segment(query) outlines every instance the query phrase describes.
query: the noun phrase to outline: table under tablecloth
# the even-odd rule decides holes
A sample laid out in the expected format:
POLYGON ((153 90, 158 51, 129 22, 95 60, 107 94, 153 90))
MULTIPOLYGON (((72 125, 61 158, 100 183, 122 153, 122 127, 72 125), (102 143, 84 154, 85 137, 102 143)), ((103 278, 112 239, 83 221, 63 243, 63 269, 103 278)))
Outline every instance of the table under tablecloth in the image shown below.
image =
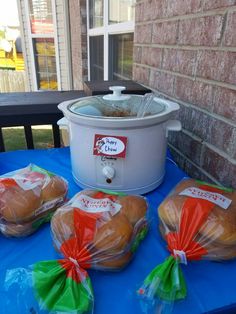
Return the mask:
MULTIPOLYGON (((94 314, 141 314, 142 311, 135 292, 146 276, 156 265, 164 261, 168 254, 165 242, 161 239, 158 229, 157 207, 170 191, 185 175, 169 157, 166 162, 166 175, 163 183, 153 191, 145 195, 150 203, 150 229, 148 235, 141 244, 132 262, 123 270, 119 272, 107 272, 88 270, 94 289, 95 305, 94 314)), ((206 261, 197 261, 182 266, 187 285, 187 296, 185 300, 176 302, 172 313, 179 314, 196 314, 209 312, 236 313, 236 260, 222 263, 206 261)), ((6 238, 0 234, 0 313, 8 313, 1 306, 6 297, 3 287, 3 283, 6 270, 19 267, 25 267, 38 261, 58 259, 58 254, 53 249, 49 222, 40 228, 35 234, 24 238, 6 238)), ((69 181, 69 198, 82 189, 73 181, 71 170, 70 155, 69 148, 61 148, 59 149, 34 150, 0 153, 0 175, 26 166, 31 162, 50 171, 62 176, 69 181)), ((16 304, 12 303, 9 307, 9 313, 17 313, 16 304)))

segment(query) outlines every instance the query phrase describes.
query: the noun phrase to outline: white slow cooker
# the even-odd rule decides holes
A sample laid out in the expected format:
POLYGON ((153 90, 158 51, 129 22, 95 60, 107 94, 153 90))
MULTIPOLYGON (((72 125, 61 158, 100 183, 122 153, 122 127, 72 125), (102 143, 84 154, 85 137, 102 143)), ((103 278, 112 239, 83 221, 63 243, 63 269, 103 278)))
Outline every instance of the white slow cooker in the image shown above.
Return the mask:
POLYGON ((144 96, 136 95, 124 95, 120 92, 126 88, 119 86, 114 86, 109 88, 113 90, 113 94, 86 97, 75 100, 67 101, 61 103, 57 106, 63 113, 65 117, 58 122, 59 125, 66 125, 69 131, 72 171, 74 179, 80 187, 85 188, 107 189, 117 191, 121 191, 131 194, 144 194, 154 189, 162 183, 165 173, 165 165, 168 131, 181 131, 181 123, 177 120, 170 120, 172 112, 179 110, 179 104, 156 97, 153 93, 144 96))

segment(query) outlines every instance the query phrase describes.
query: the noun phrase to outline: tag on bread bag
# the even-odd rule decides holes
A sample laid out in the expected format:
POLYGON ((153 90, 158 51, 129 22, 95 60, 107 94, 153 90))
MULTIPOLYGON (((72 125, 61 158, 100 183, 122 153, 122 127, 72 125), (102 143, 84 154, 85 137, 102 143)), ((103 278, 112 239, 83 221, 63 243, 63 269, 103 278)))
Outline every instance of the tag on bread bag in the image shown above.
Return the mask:
POLYGON ((219 193, 215 192, 206 191, 200 188, 192 187, 190 187, 185 189, 181 192, 178 194, 180 195, 206 200, 215 204, 224 209, 227 209, 230 205, 232 201, 232 200, 219 193))
POLYGON ((117 203, 114 202, 108 198, 99 198, 99 199, 91 197, 90 196, 81 194, 76 198, 72 201, 72 207, 75 207, 80 209, 86 212, 91 213, 108 212, 108 211, 113 215, 117 214, 120 210, 121 209, 121 205, 117 203))

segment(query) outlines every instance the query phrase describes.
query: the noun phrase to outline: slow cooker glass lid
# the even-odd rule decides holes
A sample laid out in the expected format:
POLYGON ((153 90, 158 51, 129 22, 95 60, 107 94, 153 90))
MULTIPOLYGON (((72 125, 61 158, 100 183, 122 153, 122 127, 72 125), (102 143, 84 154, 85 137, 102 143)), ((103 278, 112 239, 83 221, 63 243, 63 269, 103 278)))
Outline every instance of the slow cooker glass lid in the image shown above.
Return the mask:
POLYGON ((145 99, 145 96, 133 95, 129 95, 128 99, 120 100, 112 100, 104 99, 103 94, 98 96, 94 96, 83 98, 69 105, 68 108, 72 113, 79 115, 100 118, 141 118, 153 115, 157 115, 163 112, 166 108, 165 104, 161 102, 161 100, 153 96, 150 102, 150 97, 145 99))

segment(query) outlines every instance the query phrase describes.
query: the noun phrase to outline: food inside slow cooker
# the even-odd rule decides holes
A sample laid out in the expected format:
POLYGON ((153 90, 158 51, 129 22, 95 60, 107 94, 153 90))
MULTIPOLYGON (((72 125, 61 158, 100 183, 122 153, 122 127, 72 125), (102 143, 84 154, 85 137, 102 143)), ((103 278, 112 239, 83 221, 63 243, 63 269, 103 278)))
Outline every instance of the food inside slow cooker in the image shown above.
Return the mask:
MULTIPOLYGON (((140 111, 140 107, 142 106, 140 98, 136 98, 131 102, 119 102, 105 101, 98 97, 91 97, 91 99, 89 102, 86 100, 79 100, 79 104, 75 103, 68 108, 73 112, 77 114, 96 117, 132 117, 134 118, 139 117, 138 112, 140 111)), ((154 114, 156 110, 156 108, 153 113, 153 108, 151 107, 143 113, 142 117, 154 114)))
POLYGON ((115 110, 111 108, 112 109, 106 109, 102 111, 102 115, 106 117, 127 117, 134 116, 132 117, 136 116, 135 114, 131 112, 131 110, 124 109, 120 108, 121 109, 115 109, 115 110))
MULTIPOLYGON (((137 112, 133 111, 130 109, 119 108, 115 109, 111 108, 107 108, 102 111, 102 115, 106 117, 137 117, 137 112)), ((143 117, 148 116, 152 114, 150 112, 146 112, 143 117)))

